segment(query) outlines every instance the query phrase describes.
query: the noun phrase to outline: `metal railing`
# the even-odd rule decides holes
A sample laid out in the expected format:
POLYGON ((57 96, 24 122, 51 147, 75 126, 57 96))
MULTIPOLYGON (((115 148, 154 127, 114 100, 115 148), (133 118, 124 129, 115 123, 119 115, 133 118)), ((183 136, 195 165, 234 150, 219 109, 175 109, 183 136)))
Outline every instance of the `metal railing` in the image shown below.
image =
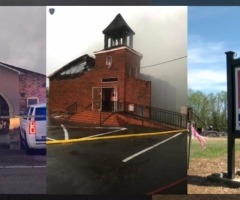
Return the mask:
POLYGON ((134 116, 139 118, 139 119, 151 121, 153 123, 158 124, 164 126, 171 126, 175 128, 186 128, 187 126, 187 115, 185 114, 180 113, 172 111, 170 111, 158 108, 136 104, 128 102, 123 103, 117 102, 117 112, 123 112, 134 116))
POLYGON ((102 111, 100 111, 100 115, 99 124, 100 126, 108 119, 114 114, 114 112, 110 112, 106 117, 106 115, 104 116, 102 115, 102 111))
POLYGON ((77 106, 77 101, 73 103, 66 108, 67 113, 68 117, 70 117, 75 114, 77 113, 77 108, 78 104, 77 106))
MULTIPOLYGON (((112 112, 107 116, 101 114, 104 110, 100 109, 100 113, 99 118, 100 125, 105 121, 112 115, 115 113, 122 113, 134 116, 140 120, 144 121, 149 121, 155 124, 168 127, 170 126, 173 128, 186 128, 187 126, 187 114, 184 114, 177 112, 152 107, 128 102, 119 102, 115 101, 117 102, 112 102, 112 104, 109 108, 105 110, 107 112, 112 112)), ((77 106, 78 108, 77 102, 75 102, 66 108, 68 116, 70 117, 75 114, 77 113, 77 106)))

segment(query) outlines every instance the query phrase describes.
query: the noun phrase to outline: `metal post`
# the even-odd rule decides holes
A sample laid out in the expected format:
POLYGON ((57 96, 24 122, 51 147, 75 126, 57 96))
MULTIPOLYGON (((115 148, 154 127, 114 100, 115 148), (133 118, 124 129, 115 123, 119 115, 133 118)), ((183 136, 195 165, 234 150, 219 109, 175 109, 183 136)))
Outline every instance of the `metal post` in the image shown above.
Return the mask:
POLYGON ((235 177, 235 139, 233 133, 234 135, 234 118, 233 116, 235 112, 234 111, 234 85, 233 87, 234 83, 233 79, 234 77, 232 62, 234 58, 234 55, 235 53, 231 51, 227 52, 226 51, 227 71, 227 86, 228 98, 227 96, 228 104, 228 148, 227 146, 228 152, 227 160, 228 168, 228 178, 230 179, 234 179, 235 177))
POLYGON ((230 179, 234 179, 235 177, 235 138, 231 136, 230 135, 229 133, 228 140, 228 178, 230 179))

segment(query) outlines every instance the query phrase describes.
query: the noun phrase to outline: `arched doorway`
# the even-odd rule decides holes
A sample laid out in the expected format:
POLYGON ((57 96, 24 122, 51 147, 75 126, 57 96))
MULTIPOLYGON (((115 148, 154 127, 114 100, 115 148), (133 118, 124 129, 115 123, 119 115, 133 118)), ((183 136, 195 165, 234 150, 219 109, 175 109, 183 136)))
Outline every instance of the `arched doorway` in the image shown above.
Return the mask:
POLYGON ((9 123, 9 107, 7 101, 3 98, 4 97, 0 95, 0 129, 7 128, 9 123))
POLYGON ((9 107, 7 102, 0 94, 0 116, 9 116, 9 107))

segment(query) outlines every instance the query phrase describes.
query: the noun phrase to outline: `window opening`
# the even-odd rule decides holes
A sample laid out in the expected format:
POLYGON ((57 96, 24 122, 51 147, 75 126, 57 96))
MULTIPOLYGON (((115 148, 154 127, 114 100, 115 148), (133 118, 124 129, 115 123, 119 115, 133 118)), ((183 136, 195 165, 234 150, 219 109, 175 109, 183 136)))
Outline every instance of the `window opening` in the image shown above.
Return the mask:
POLYGON ((117 82, 118 80, 118 78, 103 78, 102 81, 104 83, 113 82, 117 82))

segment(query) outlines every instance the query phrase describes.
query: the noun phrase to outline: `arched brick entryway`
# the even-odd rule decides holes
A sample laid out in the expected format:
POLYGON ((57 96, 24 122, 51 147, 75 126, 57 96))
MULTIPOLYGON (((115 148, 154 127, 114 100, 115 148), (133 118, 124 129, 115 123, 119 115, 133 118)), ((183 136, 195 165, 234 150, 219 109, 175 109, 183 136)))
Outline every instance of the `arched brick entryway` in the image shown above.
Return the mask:
POLYGON ((13 114, 13 109, 11 104, 8 98, 2 94, 0 94, 0 128, 8 128, 10 123, 10 118, 13 114))
POLYGON ((0 95, 0 116, 9 116, 10 112, 9 114, 9 107, 8 103, 2 95, 0 95))

